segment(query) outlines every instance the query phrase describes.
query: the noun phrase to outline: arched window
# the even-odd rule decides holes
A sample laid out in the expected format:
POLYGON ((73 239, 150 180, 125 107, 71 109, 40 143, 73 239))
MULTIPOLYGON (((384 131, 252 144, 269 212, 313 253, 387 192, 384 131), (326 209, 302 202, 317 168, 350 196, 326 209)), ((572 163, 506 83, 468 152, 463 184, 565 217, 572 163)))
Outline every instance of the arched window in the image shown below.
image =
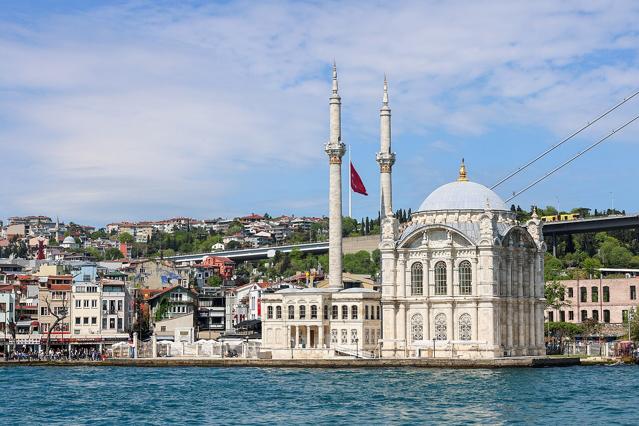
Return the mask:
POLYGON ((472 291, 472 272, 471 263, 468 261, 462 261, 459 266, 459 295, 471 295, 472 291))
POLYGON ((294 306, 290 305, 288 307, 288 319, 294 319, 294 306))
POLYGON ((267 318, 269 319, 273 319, 273 306, 268 306, 267 309, 267 318))
POLYGON ((412 264, 411 269, 411 295, 423 295, 423 266, 421 262, 417 262, 412 264))
POLYGON ((365 305, 365 320, 368 320, 369 318, 369 306, 367 305, 365 305))
POLYGON ((472 340, 472 329, 471 316, 468 314, 462 314, 459 319, 459 335, 460 340, 472 340))
POLYGON ((332 319, 338 319, 338 306, 334 305, 332 307, 332 319))
POLYGON ((301 305, 300 307, 299 305, 299 318, 301 319, 305 319, 306 317, 306 307, 305 305, 301 305))
POLYGON ((411 331, 412 341, 418 341, 423 340, 423 316, 420 314, 416 314, 411 317, 411 331))
POLYGON ((311 305, 310 309, 311 315, 311 319, 317 319, 317 313, 318 315, 317 306, 315 305, 311 305))
POLYGON ((275 309, 276 315, 276 319, 281 319, 282 317, 282 310, 281 306, 276 306, 276 311, 275 309))
POLYGON ((446 315, 442 313, 436 315, 435 320, 435 340, 447 340, 447 328, 446 315))
POLYGON ((351 310, 351 319, 356 320, 358 319, 358 309, 357 305, 352 305, 351 310))
POLYGON ((610 294, 609 287, 607 286, 603 286, 603 302, 609 302, 610 300, 610 294))
POLYGON ((342 319, 344 320, 348 319, 348 307, 347 305, 343 305, 342 308, 342 319))
POLYGON ((435 291, 435 295, 447 295, 447 267, 445 262, 441 261, 436 263, 434 269, 435 291))

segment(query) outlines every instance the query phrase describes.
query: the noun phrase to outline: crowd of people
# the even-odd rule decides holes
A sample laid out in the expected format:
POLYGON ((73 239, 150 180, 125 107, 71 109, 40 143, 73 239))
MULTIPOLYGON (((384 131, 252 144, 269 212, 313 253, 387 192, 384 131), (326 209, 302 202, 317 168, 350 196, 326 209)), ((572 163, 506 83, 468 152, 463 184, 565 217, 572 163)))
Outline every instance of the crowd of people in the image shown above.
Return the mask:
POLYGON ((4 355, 4 360, 27 361, 78 360, 85 360, 98 361, 106 359, 108 356, 106 351, 100 351, 94 348, 79 348, 70 350, 66 349, 49 349, 47 352, 42 349, 38 351, 27 349, 15 349, 11 351, 7 351, 4 355))

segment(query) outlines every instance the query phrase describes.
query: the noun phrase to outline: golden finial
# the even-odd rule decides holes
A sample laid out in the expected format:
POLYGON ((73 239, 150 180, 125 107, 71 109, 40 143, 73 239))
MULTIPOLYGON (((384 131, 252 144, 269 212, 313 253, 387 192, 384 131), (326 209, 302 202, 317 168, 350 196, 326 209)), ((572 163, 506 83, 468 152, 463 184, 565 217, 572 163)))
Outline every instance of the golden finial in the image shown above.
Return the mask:
POLYGON ((461 166, 460 166, 459 170, 459 174, 458 181, 463 182, 468 181, 465 164, 464 163, 464 159, 462 158, 461 166))

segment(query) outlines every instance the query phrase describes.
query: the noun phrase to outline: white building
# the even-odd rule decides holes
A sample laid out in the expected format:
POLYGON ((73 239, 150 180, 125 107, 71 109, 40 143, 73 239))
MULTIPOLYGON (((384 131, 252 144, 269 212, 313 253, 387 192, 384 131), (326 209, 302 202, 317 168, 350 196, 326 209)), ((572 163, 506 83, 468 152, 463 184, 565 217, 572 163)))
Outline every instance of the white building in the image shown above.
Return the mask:
POLYGON ((381 235, 383 328, 382 353, 385 357, 425 356, 435 357, 492 358, 506 356, 544 355, 544 287, 543 266, 545 246, 543 240, 541 222, 535 213, 528 223, 520 224, 497 194, 483 185, 469 181, 463 159, 457 181, 439 187, 426 198, 402 232, 392 214, 392 194, 391 175, 395 157, 391 150, 390 112, 386 84, 381 115, 381 149, 377 156, 380 166, 382 221, 381 235))

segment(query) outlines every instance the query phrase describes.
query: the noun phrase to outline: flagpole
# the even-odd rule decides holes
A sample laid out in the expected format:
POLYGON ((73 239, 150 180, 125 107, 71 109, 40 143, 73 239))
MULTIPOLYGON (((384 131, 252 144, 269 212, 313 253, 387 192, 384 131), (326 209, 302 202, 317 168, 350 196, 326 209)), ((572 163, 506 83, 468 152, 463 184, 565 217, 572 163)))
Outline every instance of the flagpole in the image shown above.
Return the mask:
POLYGON ((348 170, 349 176, 349 217, 353 218, 352 217, 352 176, 351 169, 352 165, 351 154, 351 144, 349 144, 348 154, 349 164, 348 170))

